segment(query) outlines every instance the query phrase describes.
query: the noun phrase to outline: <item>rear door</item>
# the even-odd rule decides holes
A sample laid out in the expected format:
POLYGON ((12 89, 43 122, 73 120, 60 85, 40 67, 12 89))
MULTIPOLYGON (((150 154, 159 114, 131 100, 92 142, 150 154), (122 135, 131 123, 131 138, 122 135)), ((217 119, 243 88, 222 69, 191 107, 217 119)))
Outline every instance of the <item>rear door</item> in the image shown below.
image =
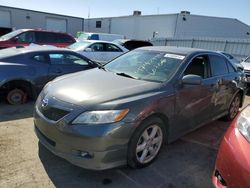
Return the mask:
POLYGON ((214 84, 215 90, 215 109, 213 112, 215 117, 222 113, 227 111, 235 92, 237 91, 237 89, 236 85, 238 78, 239 80, 238 75, 234 69, 230 64, 226 58, 218 54, 211 54, 213 55, 209 55, 210 63, 211 63, 212 75, 216 81, 215 86, 214 84))
POLYGON ((49 53, 48 55, 50 63, 49 73, 48 78, 51 80, 59 76, 66 74, 80 71, 85 70, 92 68, 92 65, 85 59, 80 56, 77 55, 72 53, 62 53, 58 52, 60 53, 49 53))
POLYGON ((49 67, 49 62, 48 57, 46 53, 32 53, 27 61, 31 62, 30 64, 31 68, 29 72, 32 76, 32 79, 35 84, 36 88, 39 90, 41 90, 45 84, 49 81, 48 77, 49 67))

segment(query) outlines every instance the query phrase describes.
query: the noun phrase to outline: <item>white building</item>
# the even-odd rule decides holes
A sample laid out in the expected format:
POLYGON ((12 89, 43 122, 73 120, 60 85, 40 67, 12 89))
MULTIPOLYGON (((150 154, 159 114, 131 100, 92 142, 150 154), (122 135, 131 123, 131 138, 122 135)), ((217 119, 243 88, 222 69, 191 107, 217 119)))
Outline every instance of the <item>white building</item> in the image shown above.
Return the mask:
POLYGON ((76 32, 78 31, 82 31, 84 26, 84 20, 83 18, 60 15, 36 11, 17 8, 8 7, 4 6, 0 6, 0 36, 13 30, 14 29, 31 28, 36 29, 34 28, 48 29, 46 30, 60 31, 70 33, 70 34, 75 36, 76 32))
POLYGON ((140 11, 135 11, 135 14, 131 16, 114 17, 104 18, 99 18, 85 19, 84 24, 84 31, 88 32, 109 33, 125 35, 127 38, 136 39, 143 39, 145 40, 150 39, 154 36, 161 37, 185 37, 189 38, 194 37, 205 37, 228 38, 250 38, 250 26, 236 19, 228 18, 215 17, 195 15, 190 14, 190 12, 184 11, 178 14, 145 15, 140 15, 140 11))

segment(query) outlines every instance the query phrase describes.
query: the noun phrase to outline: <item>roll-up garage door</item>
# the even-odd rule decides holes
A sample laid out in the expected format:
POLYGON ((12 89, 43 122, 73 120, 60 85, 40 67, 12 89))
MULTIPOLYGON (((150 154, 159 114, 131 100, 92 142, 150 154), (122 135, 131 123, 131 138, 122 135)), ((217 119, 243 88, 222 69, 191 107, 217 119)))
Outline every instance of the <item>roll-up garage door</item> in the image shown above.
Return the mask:
POLYGON ((0 27, 5 28, 11 28, 11 24, 10 13, 9 11, 4 11, 0 10, 0 27))
POLYGON ((65 19, 51 18, 46 18, 46 29, 49 30, 56 31, 67 32, 67 23, 65 19))

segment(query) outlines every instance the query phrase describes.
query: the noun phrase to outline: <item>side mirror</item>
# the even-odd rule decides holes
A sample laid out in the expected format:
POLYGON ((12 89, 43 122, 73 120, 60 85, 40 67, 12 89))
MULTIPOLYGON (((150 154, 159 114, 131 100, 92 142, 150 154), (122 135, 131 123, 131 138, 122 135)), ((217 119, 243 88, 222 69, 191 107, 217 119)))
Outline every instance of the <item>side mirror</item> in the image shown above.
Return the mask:
POLYGON ((201 85, 202 81, 202 77, 197 75, 190 74, 188 75, 183 76, 182 80, 182 84, 187 85, 201 85))
POLYGON ((87 48, 83 51, 88 52, 92 52, 92 49, 91 48, 87 48))

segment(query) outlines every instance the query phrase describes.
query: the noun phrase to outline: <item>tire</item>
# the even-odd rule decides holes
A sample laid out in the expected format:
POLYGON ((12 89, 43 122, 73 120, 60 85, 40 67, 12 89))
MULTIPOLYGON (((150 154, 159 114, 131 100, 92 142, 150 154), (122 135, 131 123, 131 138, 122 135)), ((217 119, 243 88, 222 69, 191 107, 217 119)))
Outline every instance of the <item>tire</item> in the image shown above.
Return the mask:
POLYGON ((129 143, 128 150, 128 155, 127 157, 128 165, 133 168, 142 168, 147 166, 153 162, 156 158, 160 152, 161 148, 162 148, 166 141, 166 128, 163 122, 160 118, 156 117, 153 117, 143 122, 137 129, 131 138, 129 143))
POLYGON ((19 105, 27 102, 27 93, 20 89, 11 89, 13 90, 9 90, 7 94, 6 98, 9 104, 14 105, 19 105))
POLYGON ((241 100, 241 96, 239 93, 237 94, 236 95, 232 101, 229 108, 228 113, 225 117, 225 118, 227 121, 231 121, 237 116, 240 106, 241 100))

